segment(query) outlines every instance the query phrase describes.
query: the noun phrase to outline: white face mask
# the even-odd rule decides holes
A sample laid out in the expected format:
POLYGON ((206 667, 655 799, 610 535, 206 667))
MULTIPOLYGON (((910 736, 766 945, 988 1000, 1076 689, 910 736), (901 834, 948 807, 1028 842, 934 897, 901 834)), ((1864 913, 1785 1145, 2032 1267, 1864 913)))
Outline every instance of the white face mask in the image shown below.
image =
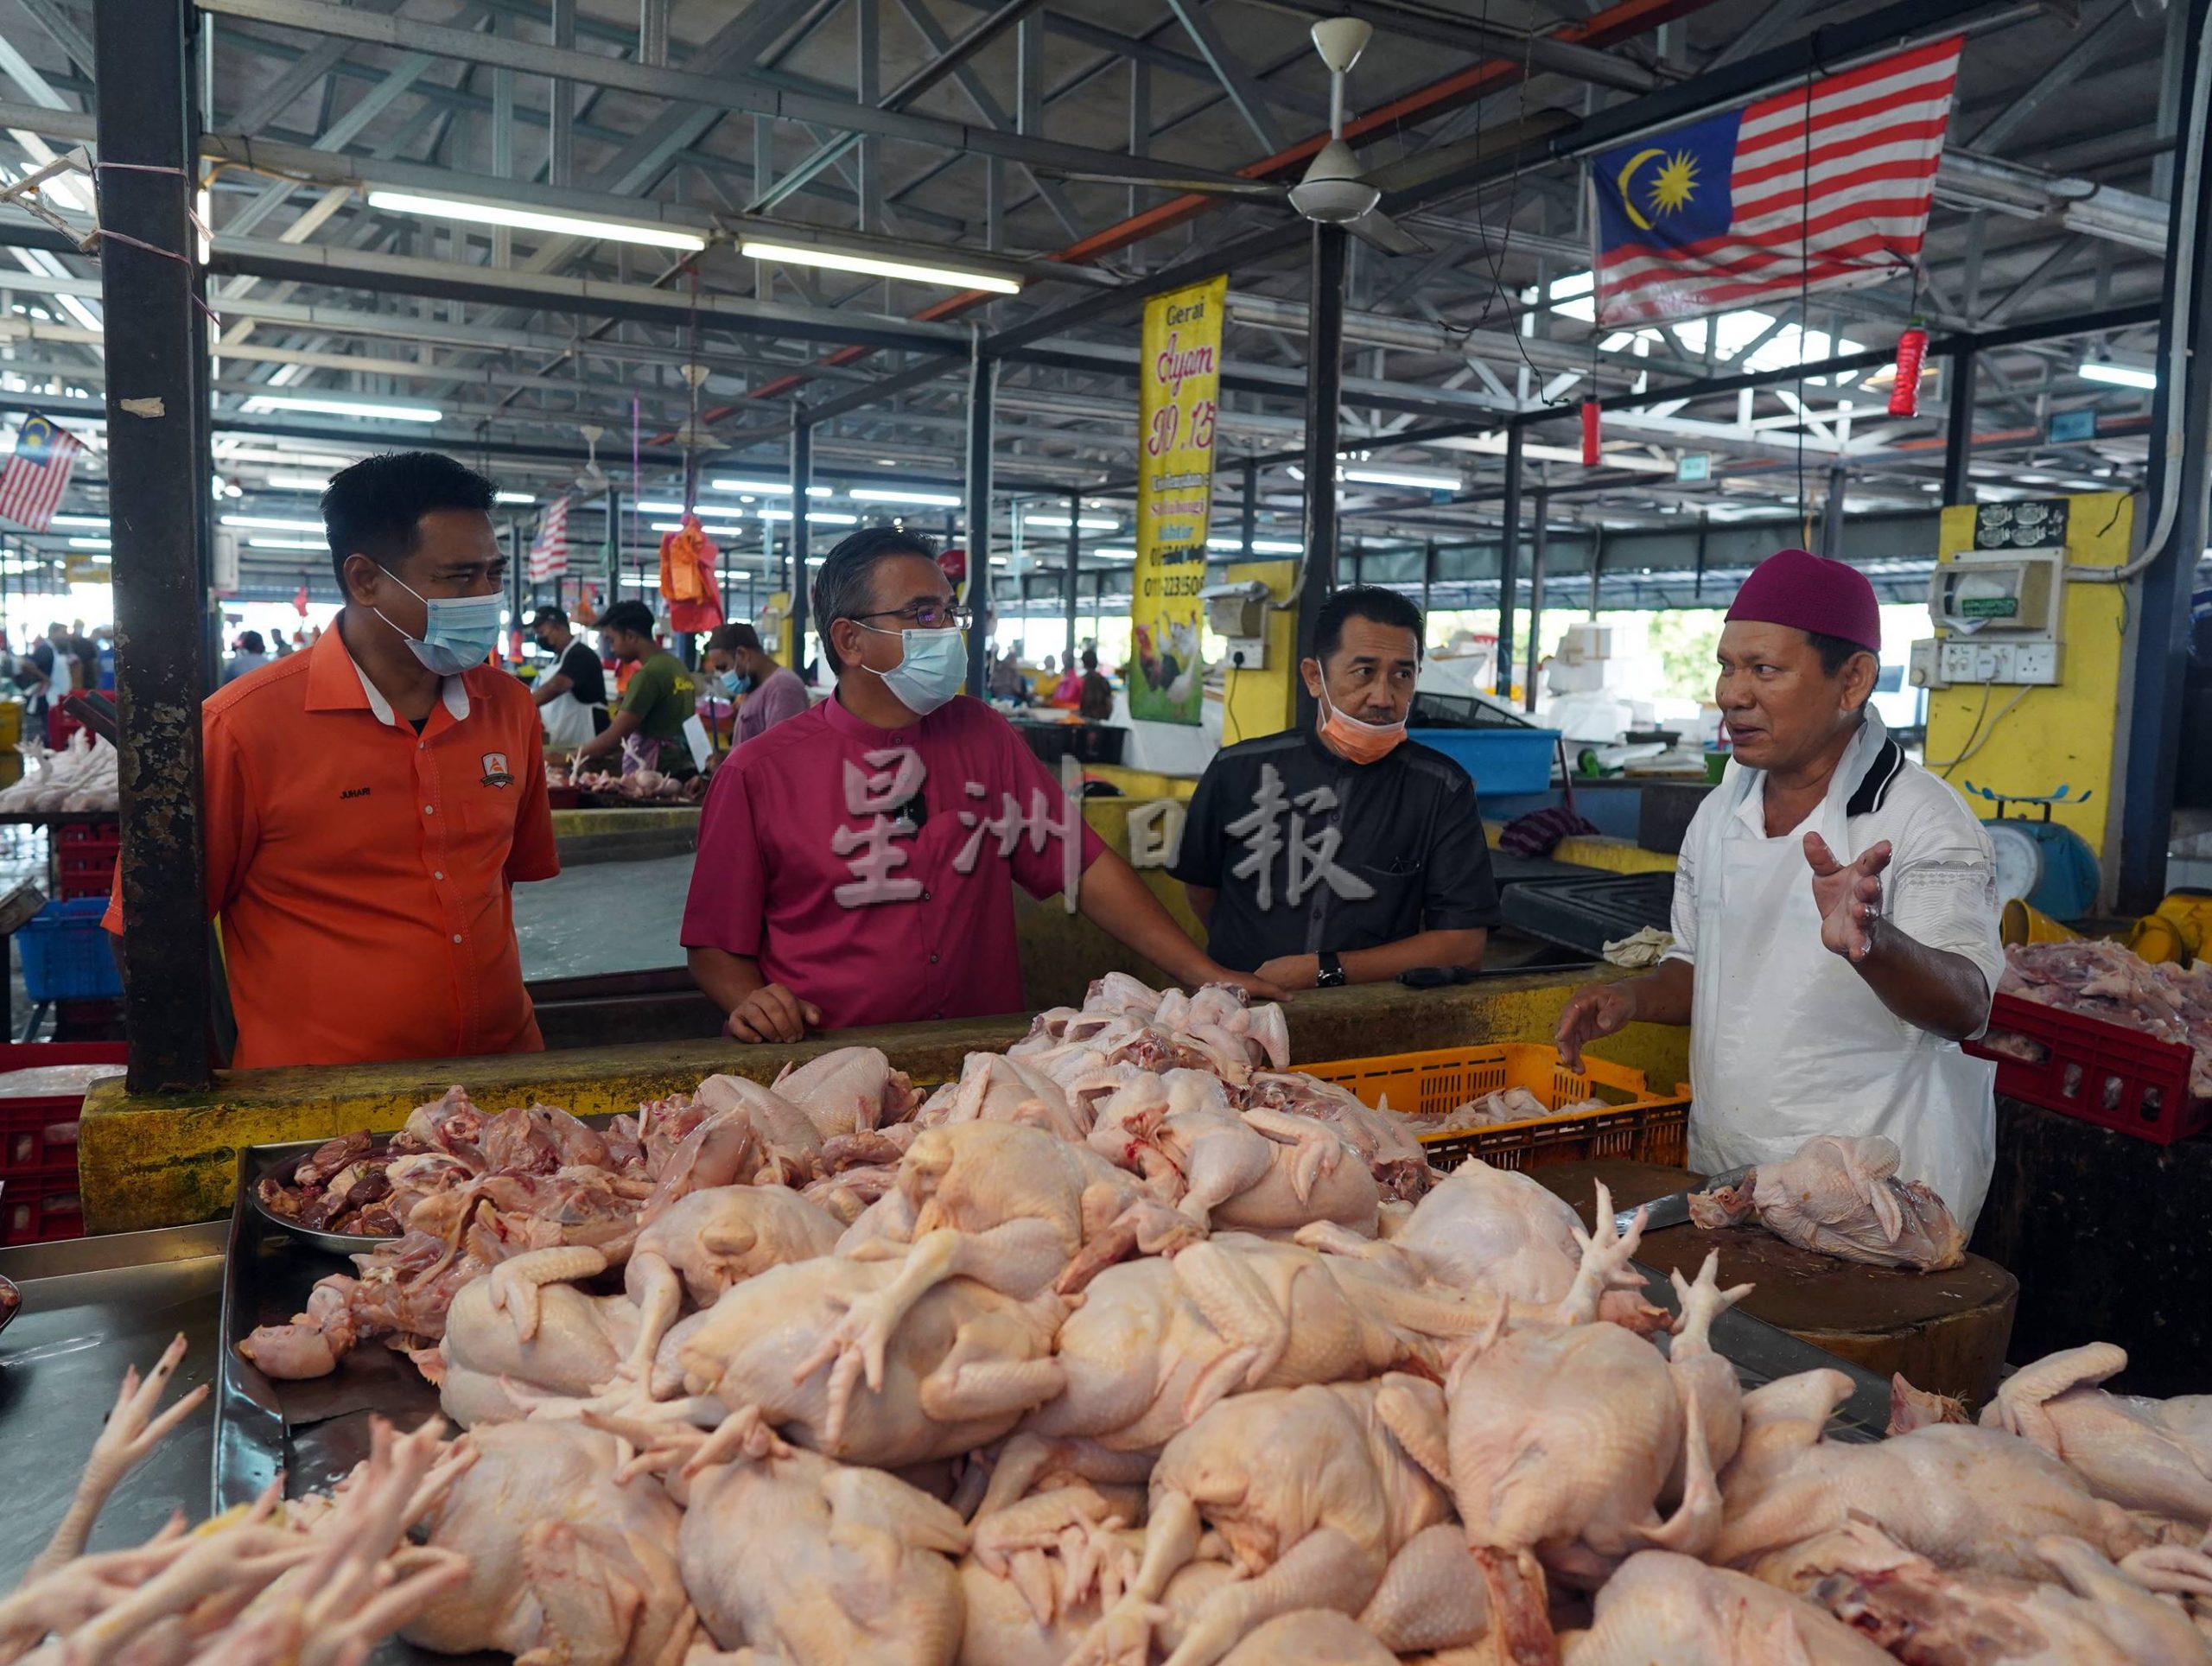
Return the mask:
MULTIPOLYGON (((898 665, 877 674, 894 696, 918 715, 925 716, 943 706, 960 692, 967 677, 967 647, 964 631, 956 628, 924 629, 908 628, 897 633, 902 639, 902 658, 898 665)), ((861 621, 863 628, 884 634, 893 633, 861 621)))

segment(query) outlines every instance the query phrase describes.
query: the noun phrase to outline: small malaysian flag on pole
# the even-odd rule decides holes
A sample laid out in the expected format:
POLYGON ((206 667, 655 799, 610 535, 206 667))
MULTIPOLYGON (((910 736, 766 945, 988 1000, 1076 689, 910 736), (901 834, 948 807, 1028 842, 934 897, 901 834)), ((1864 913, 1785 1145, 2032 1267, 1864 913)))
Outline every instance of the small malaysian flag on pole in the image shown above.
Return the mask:
POLYGON ((1954 36, 1775 93, 1745 107, 1643 137, 1596 156, 1591 166, 1598 324, 1616 328, 1720 311, 1782 296, 1875 284, 1911 269, 1922 248, 1951 105, 1962 37, 1954 36))
POLYGON ((0 515, 35 532, 46 532, 66 491, 81 443, 46 417, 34 414, 22 422, 16 448, 0 472, 0 515))
POLYGON ((569 500, 565 495, 545 509, 528 556, 527 576, 534 583, 557 579, 566 573, 568 562, 567 521, 569 500))

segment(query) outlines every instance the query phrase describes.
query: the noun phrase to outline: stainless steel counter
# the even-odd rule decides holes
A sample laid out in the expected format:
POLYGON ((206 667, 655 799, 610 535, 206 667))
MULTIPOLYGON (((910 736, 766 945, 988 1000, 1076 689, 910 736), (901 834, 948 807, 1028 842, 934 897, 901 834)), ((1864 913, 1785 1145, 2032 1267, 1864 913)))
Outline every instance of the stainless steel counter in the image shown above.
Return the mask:
MULTIPOLYGON (((188 1336, 189 1350, 172 1383, 173 1395, 215 1378, 226 1221, 0 1250, 0 1274, 18 1284, 23 1309, 0 1335, 0 1500, 5 1504, 6 1532, 0 1534, 0 1593, 11 1589, 62 1517, 127 1366, 150 1367, 178 1331, 188 1336)), ((122 1483, 96 1524, 92 1547, 105 1548, 142 1542, 179 1508, 193 1521, 207 1514, 213 1446, 213 1408, 207 1405, 176 1430, 153 1457, 122 1483)))

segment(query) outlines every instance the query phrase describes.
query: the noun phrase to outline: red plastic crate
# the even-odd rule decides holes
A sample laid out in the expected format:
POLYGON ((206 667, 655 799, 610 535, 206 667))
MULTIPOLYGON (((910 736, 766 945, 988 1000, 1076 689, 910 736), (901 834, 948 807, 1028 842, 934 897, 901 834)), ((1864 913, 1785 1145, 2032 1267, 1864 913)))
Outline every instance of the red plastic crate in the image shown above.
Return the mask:
MULTIPOLYGON (((43 1181, 59 1177, 73 1192, 76 1174, 76 1128, 82 1104, 81 1091, 10 1097, 4 1083, 0 1083, 0 1183, 43 1181)), ((0 1044, 0 1078, 12 1071, 59 1065, 103 1065, 121 1068, 127 1061, 127 1046, 111 1043, 0 1044)), ((9 1237, 0 1227, 0 1242, 39 1241, 9 1237)))
POLYGON ((13 1246, 82 1237, 84 1224, 76 1175, 41 1177, 9 1177, 0 1180, 0 1246, 13 1246))
POLYGON ((119 823, 67 823, 58 829, 58 842, 67 854, 75 854, 69 849, 73 847, 119 850, 120 842, 119 823))
POLYGON ((2202 1131, 2212 1119, 2212 1101, 2191 1097, 2188 1085, 2194 1051, 2185 1044, 2161 1040, 2137 1031, 2000 992, 1993 1002, 1988 1031, 1981 1041, 1966 1043, 1967 1052, 1997 1063, 1995 1092, 2160 1145, 2171 1144, 2202 1131), (2039 1060, 2018 1058, 1989 1047, 1990 1039, 2007 1034, 2024 1039, 2043 1054, 2039 1060))

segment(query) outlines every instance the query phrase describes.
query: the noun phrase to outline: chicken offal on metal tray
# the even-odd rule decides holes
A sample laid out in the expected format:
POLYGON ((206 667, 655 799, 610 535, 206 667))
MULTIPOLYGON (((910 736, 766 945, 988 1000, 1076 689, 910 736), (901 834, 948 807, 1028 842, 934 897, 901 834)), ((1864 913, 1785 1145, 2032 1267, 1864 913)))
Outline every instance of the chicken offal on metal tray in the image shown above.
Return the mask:
MULTIPOLYGON (((922 1103, 879 1052, 847 1047, 762 1084, 721 1077, 597 1133, 545 1107, 483 1116, 457 1090, 411 1118, 407 1236, 320 1284, 295 1322, 257 1331, 244 1348, 274 1376, 329 1371, 368 1338, 402 1348, 435 1381, 466 1462, 419 1517, 427 1546, 467 1572, 379 1615, 420 1647, 580 1666, 1060 1666, 1476 1660, 1607 1666, 1764 1666, 1767 1662, 2208 1662, 2212 1426, 2194 1407, 2106 1396, 2115 1351, 2023 1371, 1982 1425, 1916 1427, 1872 1447, 1821 1438, 1850 1380, 1820 1370, 1744 1392, 1710 1331, 1746 1289, 1675 1275, 1678 1317, 1649 1306, 1603 1187, 1592 1230, 1534 1180, 1472 1160, 1439 1176, 1395 1119, 1285 1067, 1281 1014, 1225 990, 1161 994, 1110 977, 1002 1054, 979 1053, 922 1103)), ((1848 1240, 1888 1230, 1880 1163, 1818 1151, 1809 1158, 1870 1182, 1819 1220, 1848 1240)))

